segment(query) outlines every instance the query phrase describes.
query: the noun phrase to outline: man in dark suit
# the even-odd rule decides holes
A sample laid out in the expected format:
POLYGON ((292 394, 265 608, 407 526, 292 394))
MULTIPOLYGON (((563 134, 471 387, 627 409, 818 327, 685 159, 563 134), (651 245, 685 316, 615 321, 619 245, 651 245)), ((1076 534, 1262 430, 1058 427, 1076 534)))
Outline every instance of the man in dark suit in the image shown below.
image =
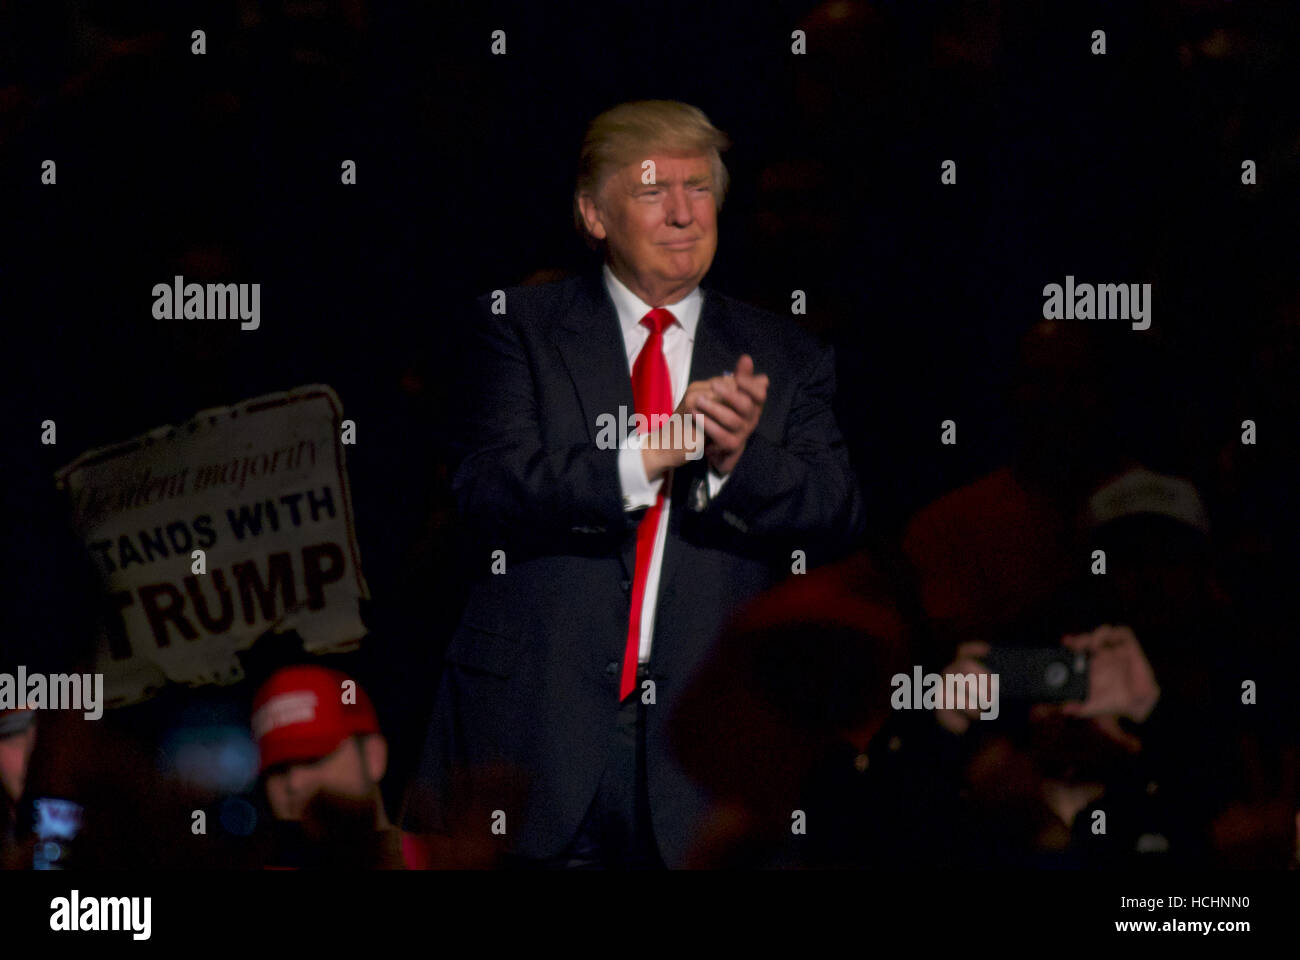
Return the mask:
POLYGON ((666 724, 674 704, 736 607, 789 572, 848 550, 864 529, 862 498, 830 406, 835 385, 833 353, 789 321, 699 286, 717 249, 716 217, 728 183, 720 155, 728 141, 697 108, 671 101, 643 101, 617 106, 594 120, 582 145, 574 221, 605 258, 603 268, 569 280, 486 295, 465 325, 463 444, 453 487, 475 542, 465 559, 476 578, 449 648, 420 769, 407 799, 402 826, 412 832, 493 831, 504 838, 510 861, 522 865, 659 867, 683 864, 708 800, 669 751, 666 724), (498 776, 475 789, 472 772, 503 769, 521 775, 517 791, 498 776), (703 437, 651 417, 671 413, 702 427, 703 437), (649 419, 627 437, 620 432, 634 411, 649 419), (460 811, 469 810, 493 812, 483 823, 464 822, 460 811))

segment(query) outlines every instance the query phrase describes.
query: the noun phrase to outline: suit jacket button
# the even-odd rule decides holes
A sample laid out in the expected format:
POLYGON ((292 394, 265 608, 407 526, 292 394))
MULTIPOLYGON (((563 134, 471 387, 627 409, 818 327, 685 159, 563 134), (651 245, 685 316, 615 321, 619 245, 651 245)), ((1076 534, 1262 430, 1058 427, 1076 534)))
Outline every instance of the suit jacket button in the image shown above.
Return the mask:
POLYGON ((723 515, 723 519, 728 523, 743 533, 748 531, 748 526, 743 520, 731 511, 724 511, 723 515))
POLYGON ((606 674, 610 676, 616 676, 619 670, 619 665, 617 661, 609 661, 606 666, 605 669, 606 674))
POLYGON ((625 579, 621 581, 621 585, 622 589, 626 592, 630 590, 631 584, 631 580, 625 579))

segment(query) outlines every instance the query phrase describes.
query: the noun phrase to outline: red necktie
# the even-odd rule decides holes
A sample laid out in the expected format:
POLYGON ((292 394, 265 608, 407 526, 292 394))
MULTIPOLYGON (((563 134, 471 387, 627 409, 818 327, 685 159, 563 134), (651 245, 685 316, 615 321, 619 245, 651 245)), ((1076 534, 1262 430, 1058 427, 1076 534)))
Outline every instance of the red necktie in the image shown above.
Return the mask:
MULTIPOLYGON (((646 416, 645 429, 638 429, 641 434, 648 432, 651 419, 655 414, 672 415, 672 386, 663 350, 663 331, 677 319, 668 309, 657 308, 650 311, 640 322, 649 328, 651 333, 633 364, 632 377, 635 411, 646 416)), ((647 580, 664 500, 664 485, 661 484, 656 500, 639 522, 630 615, 620 687, 620 702, 635 690, 639 652, 642 610, 644 604, 647 580)))

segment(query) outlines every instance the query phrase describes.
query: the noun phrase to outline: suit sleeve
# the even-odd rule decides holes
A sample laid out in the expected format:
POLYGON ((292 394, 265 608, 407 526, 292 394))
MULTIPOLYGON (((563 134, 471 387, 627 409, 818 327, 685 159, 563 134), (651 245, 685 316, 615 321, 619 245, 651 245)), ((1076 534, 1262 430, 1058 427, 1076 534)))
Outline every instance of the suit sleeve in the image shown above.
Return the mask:
POLYGON ((454 453, 460 460, 451 485, 460 511, 475 531, 496 539, 566 536, 573 533, 616 533, 626 524, 621 492, 618 448, 602 449, 592 442, 546 446, 531 355, 515 322, 507 315, 493 315, 482 297, 464 325, 457 424, 454 453))
POLYGON ((779 538, 797 547, 804 539, 811 548, 836 553, 852 548, 865 530, 865 512, 861 493, 832 410, 835 381, 833 348, 824 347, 797 382, 783 441, 778 443, 757 430, 750 437, 728 480, 710 504, 709 513, 745 535, 779 538))

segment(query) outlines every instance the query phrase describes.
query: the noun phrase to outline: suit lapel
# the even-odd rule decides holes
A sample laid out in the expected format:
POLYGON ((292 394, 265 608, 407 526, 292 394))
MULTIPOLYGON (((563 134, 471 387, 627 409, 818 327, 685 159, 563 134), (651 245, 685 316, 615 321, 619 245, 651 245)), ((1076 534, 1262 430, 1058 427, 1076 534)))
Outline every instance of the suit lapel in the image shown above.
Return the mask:
POLYGON ((689 382, 710 378, 732 370, 739 355, 736 343, 736 334, 731 325, 729 316, 719 297, 711 291, 702 287, 703 302, 693 347, 689 382))
MULTIPOLYGON (((730 317, 719 297, 711 291, 702 287, 703 303, 694 341, 688 382, 709 379, 731 370, 742 351, 730 317)), ((688 511, 687 501, 691 488, 697 480, 707 483, 708 461, 702 458, 674 471, 669 535, 666 539, 659 593, 660 604, 670 602, 675 589, 675 581, 681 565, 681 554, 684 547, 680 532, 688 511)), ((656 624, 663 622, 663 618, 657 615, 656 624)))
MULTIPOLYGON (((619 408, 624 407, 628 420, 636 410, 627 360, 626 346, 615 308, 604 285, 601 273, 598 269, 584 274, 572 307, 562 315, 555 339, 557 348, 575 386, 590 439, 593 444, 597 441, 599 416, 607 414, 619 419, 619 408)), ((635 535, 623 538, 622 559, 628 579, 634 571, 636 540, 635 535)))
POLYGON ((603 413, 618 417, 620 406, 625 406, 629 419, 635 408, 624 340, 615 309, 604 287, 600 273, 584 274, 571 309, 564 313, 556 334, 556 344, 576 388, 589 437, 594 444, 597 439, 599 418, 603 413))

